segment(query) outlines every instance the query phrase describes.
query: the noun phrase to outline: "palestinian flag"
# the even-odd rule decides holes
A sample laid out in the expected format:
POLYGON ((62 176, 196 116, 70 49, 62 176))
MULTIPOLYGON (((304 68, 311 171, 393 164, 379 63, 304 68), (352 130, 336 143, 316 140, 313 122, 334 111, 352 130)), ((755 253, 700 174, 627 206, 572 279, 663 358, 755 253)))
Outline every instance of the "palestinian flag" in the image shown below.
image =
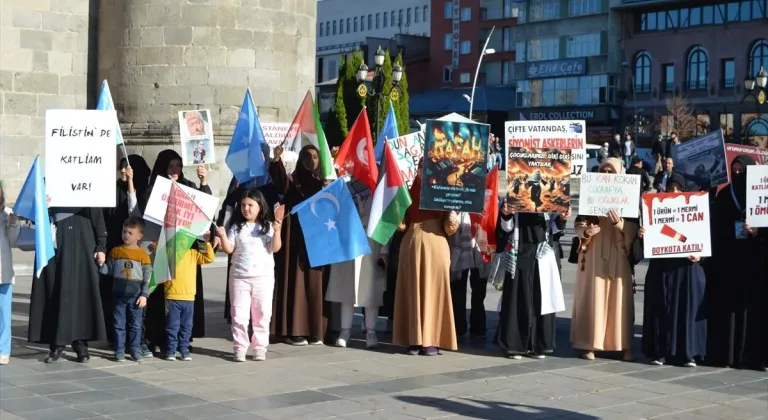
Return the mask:
POLYGON ((150 284, 150 291, 154 290, 157 285, 176 278, 176 266, 191 248, 197 238, 210 228, 210 221, 199 206, 180 188, 176 182, 172 182, 163 226, 158 241, 153 267, 153 274, 150 284))
POLYGON ((385 143, 382 164, 383 173, 374 193, 372 206, 367 227, 367 235, 375 241, 383 245, 388 243, 397 229, 404 219, 407 208, 411 205, 411 200, 407 186, 401 174, 392 151, 388 142, 385 143))
POLYGON ((319 165, 323 177, 327 180, 337 179, 337 175, 334 168, 333 158, 330 151, 324 131, 320 122, 318 111, 310 92, 308 91, 295 117, 283 142, 284 147, 297 153, 304 147, 308 145, 314 145, 319 151, 319 165))

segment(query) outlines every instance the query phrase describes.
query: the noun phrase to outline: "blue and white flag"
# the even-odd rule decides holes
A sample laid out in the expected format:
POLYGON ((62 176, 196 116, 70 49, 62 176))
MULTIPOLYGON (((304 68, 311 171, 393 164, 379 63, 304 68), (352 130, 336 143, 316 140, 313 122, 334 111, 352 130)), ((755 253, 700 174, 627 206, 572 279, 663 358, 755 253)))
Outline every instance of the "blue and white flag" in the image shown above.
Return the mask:
POLYGON ((32 221, 35 225, 35 259, 36 275, 38 279, 42 271, 55 254, 54 244, 47 202, 47 197, 43 175, 43 170, 40 163, 39 154, 35 159, 28 175, 13 208, 13 213, 20 217, 32 221))
POLYGON ((298 214, 299 221, 304 235, 307 252, 311 268, 352 260, 360 256, 371 253, 367 237, 351 194, 343 178, 339 178, 313 196, 294 207, 291 213, 298 214))
POLYGON ((374 149, 375 158, 377 163, 381 163, 384 153, 384 145, 387 139, 391 140, 399 137, 396 117, 391 100, 389 106, 389 110, 382 129, 378 136, 374 149))
MULTIPOLYGON (((97 110, 110 111, 115 111, 115 107, 108 84, 107 79, 102 82, 101 90, 98 98, 98 102, 96 108, 97 110)), ((119 123, 116 118, 115 122, 116 126, 115 137, 116 141, 116 145, 120 145, 124 144, 123 136, 122 136, 119 123)))
POLYGON ((241 183, 249 181, 257 177, 266 177, 268 168, 266 159, 269 155, 269 148, 265 147, 266 143, 250 90, 247 90, 233 134, 225 161, 235 178, 241 183))

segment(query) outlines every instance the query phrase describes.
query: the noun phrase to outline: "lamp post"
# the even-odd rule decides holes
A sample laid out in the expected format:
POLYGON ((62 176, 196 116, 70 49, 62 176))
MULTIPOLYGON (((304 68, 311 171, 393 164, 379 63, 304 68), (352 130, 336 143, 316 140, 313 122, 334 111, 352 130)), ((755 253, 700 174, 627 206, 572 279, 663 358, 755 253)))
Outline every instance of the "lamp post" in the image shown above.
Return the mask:
MULTIPOLYGON (((760 113, 760 106, 766 102, 766 87, 768 84, 768 73, 762 65, 759 71, 755 78, 748 77, 744 79, 745 93, 744 97, 742 100, 742 104, 746 98, 751 97, 755 98, 757 118, 761 118, 760 113)), ((744 139, 742 139, 743 144, 744 139)))
POLYGON ((484 57, 487 54, 494 54, 496 50, 487 48, 495 27, 494 25, 491 29, 487 38, 485 42, 479 58, 473 83, 470 99, 469 98, 470 103, 469 114, 468 118, 472 119, 473 108, 475 91, 480 68, 484 57))
POLYGON ((397 101, 400 95, 401 88, 399 86, 403 74, 403 70, 401 66, 395 65, 392 70, 392 85, 386 93, 385 91, 384 80, 383 65, 385 61, 385 54, 380 45, 374 57, 374 75, 370 89, 366 86, 369 69, 365 63, 361 64, 357 72, 357 80, 359 84, 357 91, 358 95, 362 98, 376 98, 376 124, 374 136, 377 138, 381 129, 380 122, 380 106, 382 98, 388 98, 397 101))
POLYGON ((638 140, 638 131, 637 127, 638 121, 638 112, 635 76, 633 69, 630 67, 629 63, 625 61, 622 64, 623 67, 628 69, 630 73, 632 86, 633 98, 634 116, 633 120, 634 130, 634 139, 636 143, 638 140))

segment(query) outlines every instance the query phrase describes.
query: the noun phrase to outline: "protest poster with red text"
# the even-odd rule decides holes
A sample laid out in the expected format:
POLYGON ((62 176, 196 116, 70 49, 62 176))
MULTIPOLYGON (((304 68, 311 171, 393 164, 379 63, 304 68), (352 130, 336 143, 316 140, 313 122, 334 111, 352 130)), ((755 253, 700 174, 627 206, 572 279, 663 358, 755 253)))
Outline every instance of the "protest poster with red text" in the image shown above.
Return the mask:
POLYGON ((768 166, 764 165, 758 166, 752 165, 747 167, 746 221, 750 227, 757 227, 761 228, 768 227, 768 166))
POLYGON ((587 172, 582 175, 580 189, 579 214, 585 216, 605 216, 612 210, 616 211, 619 215, 625 218, 637 218, 639 213, 640 187, 641 181, 639 175, 616 174, 587 172))
POLYGON ((642 216, 644 231, 644 253, 646 258, 685 258, 689 256, 706 257, 711 256, 710 213, 708 192, 704 191, 691 192, 644 194, 642 198, 642 216))
MULTIPOLYGON (((177 183, 176 193, 188 196, 195 205, 180 214, 179 217, 187 221, 180 220, 179 225, 190 225, 198 216, 195 212, 202 211, 208 220, 214 220, 215 215, 218 208, 218 198, 189 187, 177 183)), ((163 226, 165 220, 168 203, 172 188, 172 181, 166 178, 158 176, 156 180, 146 207, 143 217, 147 221, 163 226)), ((187 202, 186 197, 184 201, 180 201, 181 205, 187 202)))
MULTIPOLYGON (((738 156, 745 155, 752 157, 755 161, 757 165, 768 165, 768 149, 738 144, 726 143, 725 146, 725 152, 727 164, 728 179, 730 182, 731 176, 731 166, 733 162, 738 156)), ((718 186, 718 192, 728 184, 725 183, 718 186)))

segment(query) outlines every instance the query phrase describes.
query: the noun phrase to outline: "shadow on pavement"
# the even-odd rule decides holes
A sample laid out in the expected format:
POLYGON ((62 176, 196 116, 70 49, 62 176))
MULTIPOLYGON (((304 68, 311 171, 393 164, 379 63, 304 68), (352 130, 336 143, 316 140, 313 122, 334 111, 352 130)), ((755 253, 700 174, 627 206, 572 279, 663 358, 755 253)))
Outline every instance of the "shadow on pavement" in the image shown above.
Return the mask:
POLYGON ((597 419, 598 417, 573 412, 560 409, 485 400, 474 398, 450 399, 442 399, 430 397, 404 396, 399 396, 395 398, 403 403, 440 409, 448 413, 469 417, 482 420, 530 419, 561 418, 565 417, 575 420, 584 420, 597 419))

